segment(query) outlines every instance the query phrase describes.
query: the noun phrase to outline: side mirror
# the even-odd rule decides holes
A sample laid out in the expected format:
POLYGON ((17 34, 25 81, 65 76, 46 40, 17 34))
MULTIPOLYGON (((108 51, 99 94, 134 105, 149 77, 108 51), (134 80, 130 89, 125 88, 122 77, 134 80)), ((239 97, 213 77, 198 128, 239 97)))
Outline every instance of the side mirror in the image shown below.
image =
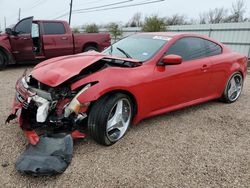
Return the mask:
POLYGON ((11 35, 13 34, 11 33, 13 33, 11 28, 6 28, 5 31, 6 34, 11 35))
POLYGON ((181 64, 182 62, 182 57, 178 55, 171 54, 169 55, 164 56, 161 62, 166 65, 170 65, 181 64))

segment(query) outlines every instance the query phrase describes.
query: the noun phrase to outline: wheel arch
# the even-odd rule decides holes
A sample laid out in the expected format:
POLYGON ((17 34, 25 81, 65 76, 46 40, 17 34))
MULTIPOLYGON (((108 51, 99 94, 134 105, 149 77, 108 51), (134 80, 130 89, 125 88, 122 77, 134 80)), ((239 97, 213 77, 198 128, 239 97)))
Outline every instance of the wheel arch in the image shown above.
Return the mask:
POLYGON ((233 63, 233 65, 231 67, 229 77, 230 79, 230 76, 234 74, 235 72, 239 72, 242 76, 244 78, 245 78, 244 73, 244 68, 238 63, 233 63))
POLYGON ((130 100, 131 99, 134 106, 133 107, 133 115, 136 115, 137 114, 137 110, 138 104, 135 96, 130 92, 126 90, 118 89, 116 90, 114 90, 106 93, 106 94, 121 93, 126 95, 129 96, 130 100))
POLYGON ((98 43, 91 41, 92 42, 88 42, 84 44, 82 48, 82 52, 84 52, 84 49, 90 46, 92 46, 98 49, 99 49, 98 43))
MULTIPOLYGON (((245 78, 242 70, 238 70, 238 71, 241 75, 244 81, 244 77, 245 78)), ((236 72, 237 72, 237 71, 236 70, 236 72)))
POLYGON ((94 102, 98 100, 103 97, 108 96, 106 95, 111 95, 115 93, 121 93, 127 95, 131 100, 133 104, 133 116, 134 116, 137 114, 138 110, 138 103, 134 94, 133 95, 130 91, 122 89, 113 89, 115 90, 108 91, 99 96, 96 100, 91 102, 91 104, 89 108, 90 109, 94 102))

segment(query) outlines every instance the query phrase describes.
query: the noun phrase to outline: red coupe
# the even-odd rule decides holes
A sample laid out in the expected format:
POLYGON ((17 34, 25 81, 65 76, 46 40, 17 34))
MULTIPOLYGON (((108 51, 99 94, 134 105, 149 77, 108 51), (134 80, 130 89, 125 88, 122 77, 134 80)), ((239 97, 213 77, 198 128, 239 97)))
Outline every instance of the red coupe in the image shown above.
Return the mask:
POLYGON ((73 137, 85 137, 87 132, 96 142, 105 145, 112 145, 124 136, 130 124, 136 124, 142 119, 171 111, 214 99, 221 99, 225 102, 230 103, 234 102, 239 98, 247 72, 247 58, 229 49, 222 44, 204 36, 192 34, 170 33, 140 33, 123 39, 112 45, 101 53, 92 51, 76 55, 57 57, 38 64, 29 75, 25 75, 16 82, 16 95, 13 106, 13 110, 7 121, 15 118, 18 114, 20 126, 32 144, 36 144, 40 140, 34 130, 44 128, 59 132, 70 132, 73 137))

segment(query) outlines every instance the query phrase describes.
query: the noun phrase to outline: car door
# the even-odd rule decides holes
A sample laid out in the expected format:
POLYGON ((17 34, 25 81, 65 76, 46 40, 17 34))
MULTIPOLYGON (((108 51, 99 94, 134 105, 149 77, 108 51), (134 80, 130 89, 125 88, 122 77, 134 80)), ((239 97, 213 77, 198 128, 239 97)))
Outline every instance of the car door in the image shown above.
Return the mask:
POLYGON ((73 39, 72 34, 67 32, 63 23, 61 22, 53 22, 49 21, 51 22, 43 22, 43 39, 44 51, 46 58, 50 58, 59 56, 68 55, 72 55, 73 53, 73 39))
POLYGON ((14 56, 17 61, 25 61, 32 60, 34 59, 33 48, 33 42, 31 36, 31 27, 33 19, 33 17, 30 17, 26 18, 17 23, 13 29, 13 34, 9 36, 10 41, 12 49, 12 52, 14 56))
POLYGON ((206 52, 205 45, 203 39, 195 37, 186 37, 178 40, 170 46, 164 55, 174 54, 182 57, 183 61, 180 65, 174 65, 156 66, 154 72, 154 77, 158 80, 154 83, 156 90, 156 96, 158 100, 157 104, 151 105, 155 108, 152 110, 156 110, 167 107, 172 107, 180 105, 196 100, 203 98, 208 97, 211 92, 210 80, 211 78, 211 69, 210 71, 211 64, 210 59, 206 56, 206 52))

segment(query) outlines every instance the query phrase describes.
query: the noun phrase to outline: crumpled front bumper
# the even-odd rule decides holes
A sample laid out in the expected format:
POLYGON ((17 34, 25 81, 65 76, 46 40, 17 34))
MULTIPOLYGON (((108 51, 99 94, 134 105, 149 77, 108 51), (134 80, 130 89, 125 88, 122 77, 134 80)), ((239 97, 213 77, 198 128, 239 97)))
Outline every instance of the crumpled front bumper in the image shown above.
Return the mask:
POLYGON ((16 118, 18 118, 18 122, 20 127, 24 132, 24 134, 27 138, 30 143, 34 145, 38 143, 39 141, 39 137, 35 131, 29 128, 30 126, 26 124, 25 125, 25 121, 23 121, 22 112, 22 108, 27 106, 28 99, 33 96, 35 96, 35 94, 28 90, 28 86, 25 81, 25 77, 21 77, 17 82, 15 87, 16 91, 12 106, 11 114, 8 117, 6 121, 6 123, 8 123, 12 120, 16 118))
MULTIPOLYGON (((31 144, 36 145, 39 141, 39 137, 35 131, 33 130, 33 126, 30 120, 30 118, 29 113, 28 113, 31 109, 29 108, 30 104, 34 103, 36 105, 36 109, 32 109, 33 110, 35 110, 36 115, 35 120, 36 118, 36 123, 40 123, 41 124, 45 123, 49 114, 49 110, 51 106, 53 106, 52 98, 50 94, 48 92, 31 87, 27 84, 27 78, 28 77, 24 76, 18 80, 16 84, 16 92, 12 107, 12 111, 10 115, 8 117, 5 123, 9 123, 12 119, 18 118, 19 125, 22 130, 24 131, 24 135, 26 136, 28 140, 31 144)), ((81 138, 81 139, 86 137, 86 134, 82 133, 77 130, 75 130, 71 132, 71 136, 74 138, 81 138)))
POLYGON ((19 121, 19 124, 22 129, 22 121, 20 121, 21 115, 20 117, 22 107, 27 105, 27 101, 29 97, 31 97, 35 95, 35 93, 30 92, 28 89, 27 83, 26 86, 24 80, 26 78, 22 77, 17 81, 15 89, 16 89, 16 91, 12 106, 11 114, 9 116, 6 121, 6 123, 10 123, 9 122, 17 117, 18 117, 19 121))

